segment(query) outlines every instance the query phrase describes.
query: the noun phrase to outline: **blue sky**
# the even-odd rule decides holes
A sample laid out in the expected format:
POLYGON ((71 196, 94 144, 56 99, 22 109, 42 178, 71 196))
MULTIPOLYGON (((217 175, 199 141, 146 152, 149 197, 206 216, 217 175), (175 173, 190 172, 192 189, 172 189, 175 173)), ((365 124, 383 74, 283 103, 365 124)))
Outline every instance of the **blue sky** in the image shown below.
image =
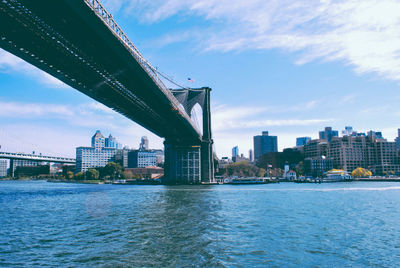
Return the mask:
MULTIPOLYGON (((231 148, 238 144, 241 153, 247 154, 252 145, 252 137, 267 129, 271 135, 278 135, 279 149, 295 146, 295 137, 304 136, 317 137, 318 131, 329 125, 341 131, 347 124, 359 131, 381 130, 386 138, 393 140, 400 125, 399 95, 400 64, 400 2, 387 0, 308 1, 276 0, 253 0, 239 1, 217 0, 155 0, 151 1, 135 0, 102 0, 104 4, 145 57, 155 66, 178 82, 191 87, 208 86, 212 88, 212 122, 216 151, 219 156, 230 156, 231 148), (187 82, 188 77, 194 78, 194 83, 187 82)), ((152 148, 162 148, 162 140, 136 124, 6 52, 0 50, 0 143, 3 150, 12 151, 37 152, 69 156, 75 156, 75 147, 89 144, 91 135, 99 128, 105 135, 111 133, 123 144, 137 149, 141 135, 148 135, 152 148)))

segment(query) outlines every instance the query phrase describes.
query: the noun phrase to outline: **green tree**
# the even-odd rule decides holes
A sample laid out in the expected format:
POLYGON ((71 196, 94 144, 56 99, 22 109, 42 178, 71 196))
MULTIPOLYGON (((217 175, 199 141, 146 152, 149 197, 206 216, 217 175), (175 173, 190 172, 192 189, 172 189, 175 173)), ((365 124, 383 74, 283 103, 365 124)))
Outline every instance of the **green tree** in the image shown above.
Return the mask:
POLYGON ((90 169, 86 171, 85 176, 86 174, 86 179, 91 180, 95 180, 99 179, 99 171, 98 171, 95 169, 90 169))
POLYGON ((230 164, 225 167, 225 176, 238 176, 245 177, 264 176, 265 174, 265 170, 253 165, 246 161, 241 161, 243 162, 238 162, 230 164))
POLYGON ((368 170, 361 167, 359 167, 353 170, 351 175, 356 178, 363 178, 372 176, 372 172, 368 170))
POLYGON ((123 170, 122 177, 123 179, 128 180, 132 179, 133 177, 133 175, 131 171, 127 170, 125 170, 124 172, 123 170))
POLYGON ((258 177, 264 177, 266 173, 266 170, 262 168, 259 168, 258 175, 258 177))
POLYGON ((105 177, 109 177, 114 180, 115 179, 119 178, 122 172, 122 168, 120 164, 113 162, 109 162, 103 169, 103 176, 105 177))
POLYGON ((298 176, 300 176, 304 175, 305 171, 304 163, 305 162, 301 161, 296 165, 296 172, 298 176))
POLYGON ((66 174, 66 179, 69 180, 73 179, 74 175, 72 171, 68 171, 66 174))
POLYGON ((84 174, 81 172, 79 172, 75 174, 74 177, 75 180, 83 180, 84 178, 84 174))

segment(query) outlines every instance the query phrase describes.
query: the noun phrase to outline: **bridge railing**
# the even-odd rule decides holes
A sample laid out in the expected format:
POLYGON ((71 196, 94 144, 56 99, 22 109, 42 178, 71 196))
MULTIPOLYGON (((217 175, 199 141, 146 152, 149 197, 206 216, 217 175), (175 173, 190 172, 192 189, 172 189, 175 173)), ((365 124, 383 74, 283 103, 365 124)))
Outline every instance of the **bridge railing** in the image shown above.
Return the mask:
POLYGON ((179 103, 170 91, 165 85, 162 81, 157 74, 157 70, 145 59, 123 31, 116 22, 113 17, 102 5, 99 0, 84 0, 88 5, 103 21, 108 27, 119 39, 129 50, 130 52, 137 61, 168 98, 176 109, 178 109, 185 118, 194 126, 192 121, 188 114, 180 107, 179 103))

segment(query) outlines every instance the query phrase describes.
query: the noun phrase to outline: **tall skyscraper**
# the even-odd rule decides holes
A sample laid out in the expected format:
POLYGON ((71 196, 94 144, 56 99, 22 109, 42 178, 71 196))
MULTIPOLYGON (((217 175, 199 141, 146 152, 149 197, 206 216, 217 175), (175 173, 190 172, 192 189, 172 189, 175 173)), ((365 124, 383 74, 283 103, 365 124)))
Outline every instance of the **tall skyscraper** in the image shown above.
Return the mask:
POLYGON ((149 142, 147 136, 143 136, 141 139, 141 140, 140 147, 139 145, 140 150, 149 150, 149 142))
POLYGON ((239 156, 239 150, 238 146, 236 146, 232 148, 232 159, 235 158, 239 156))
POLYGON ((338 131, 336 130, 332 130, 332 127, 325 127, 325 130, 319 132, 319 138, 322 139, 327 140, 329 142, 331 141, 333 137, 338 137, 338 131))
POLYGON ((296 145, 297 147, 301 146, 306 145, 308 141, 311 141, 311 137, 299 137, 297 138, 296 139, 296 145))
POLYGON ((268 131, 264 131, 263 130, 262 135, 254 136, 253 141, 254 139, 254 154, 255 160, 257 160, 262 156, 267 153, 272 152, 277 152, 278 150, 278 141, 277 136, 269 136, 269 135, 268 131))

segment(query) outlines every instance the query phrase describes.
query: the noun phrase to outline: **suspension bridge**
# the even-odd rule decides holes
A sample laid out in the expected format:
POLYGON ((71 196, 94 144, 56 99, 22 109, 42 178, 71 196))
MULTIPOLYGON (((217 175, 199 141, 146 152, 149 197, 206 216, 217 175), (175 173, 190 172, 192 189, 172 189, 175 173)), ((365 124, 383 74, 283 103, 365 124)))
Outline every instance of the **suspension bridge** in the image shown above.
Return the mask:
POLYGON ((213 143, 211 129, 210 94, 211 89, 207 87, 192 89, 185 88, 174 90, 167 88, 159 76, 168 79, 146 60, 115 21, 113 17, 101 4, 98 0, 0 0, 0 47, 30 63, 90 97, 106 105, 161 137, 165 138, 165 182, 169 184, 182 184, 210 183, 214 182, 213 143), (202 109, 202 124, 199 130, 191 116, 193 108, 197 103, 202 109))

